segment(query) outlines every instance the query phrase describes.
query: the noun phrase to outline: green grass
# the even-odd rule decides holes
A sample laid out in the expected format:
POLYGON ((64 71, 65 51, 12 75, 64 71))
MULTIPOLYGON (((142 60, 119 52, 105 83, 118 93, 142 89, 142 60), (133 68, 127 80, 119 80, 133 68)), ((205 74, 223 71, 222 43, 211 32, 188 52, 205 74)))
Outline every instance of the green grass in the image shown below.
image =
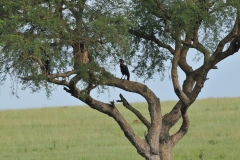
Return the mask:
MULTIPOLYGON (((66 108, 61 107, 57 108, 50 108, 0 111, 0 160, 91 160, 95 159, 102 160, 138 160, 143 158, 137 154, 136 150, 125 137, 120 128, 113 119, 88 107, 68 107, 66 108)), ((240 98, 223 98, 221 99, 211 99, 197 100, 189 110, 191 125, 188 134, 177 144, 173 150, 173 159, 180 160, 197 160, 201 152, 203 155, 203 159, 210 160, 221 159, 232 160, 239 159, 240 139, 239 128, 240 98)), ((142 124, 132 122, 137 118, 122 106, 118 104, 118 107, 139 136, 142 138, 146 129, 142 124)), ((176 103, 172 101, 162 102, 162 112, 167 113, 171 108, 176 103)), ((139 109, 144 115, 148 114, 146 103, 134 103, 132 105, 139 109)), ((171 132, 176 131, 181 124, 178 124, 171 132)))

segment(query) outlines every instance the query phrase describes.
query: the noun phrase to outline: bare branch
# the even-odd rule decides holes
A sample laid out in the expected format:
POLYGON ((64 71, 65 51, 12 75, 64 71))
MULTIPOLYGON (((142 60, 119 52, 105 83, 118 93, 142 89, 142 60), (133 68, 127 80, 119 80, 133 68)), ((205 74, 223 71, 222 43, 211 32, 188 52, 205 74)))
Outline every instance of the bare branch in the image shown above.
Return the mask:
POLYGON ((230 45, 226 51, 222 52, 221 52, 218 54, 214 55, 214 56, 213 60, 211 64, 213 65, 217 64, 217 63, 231 55, 232 55, 238 52, 240 47, 240 33, 239 36, 233 37, 235 38, 231 41, 230 45))
POLYGON ((76 86, 76 85, 82 78, 83 77, 79 74, 76 75, 72 78, 71 79, 69 82, 69 85, 68 86, 70 90, 72 95, 75 97, 79 98, 80 96, 80 91, 76 86))
POLYGON ((168 114, 164 115, 162 120, 163 122, 163 127, 167 127, 168 129, 168 131, 175 125, 178 120, 182 117, 181 112, 182 102, 180 101, 178 101, 176 105, 173 108, 168 114))
POLYGON ((180 54, 181 48, 178 48, 175 53, 173 58, 172 65, 171 73, 173 86, 174 86, 174 90, 179 99, 186 105, 188 105, 190 102, 189 98, 187 96, 182 90, 179 83, 178 78, 178 74, 177 67, 179 62, 180 56, 180 54))
POLYGON ((140 139, 135 133, 134 131, 121 114, 116 107, 112 107, 112 104, 107 104, 100 101, 98 101, 94 99, 90 96, 87 96, 85 102, 87 104, 92 108, 97 110, 103 113, 108 115, 114 119, 117 122, 124 133, 125 135, 137 150, 140 155, 144 156, 148 153, 146 153, 148 146, 145 140, 140 139))
POLYGON ((186 43, 185 41, 181 41, 181 43, 188 47, 193 48, 197 50, 203 54, 204 56, 204 62, 208 62, 210 58, 210 51, 205 47, 197 40, 195 40, 193 44, 186 43))
POLYGON ((238 29, 239 18, 237 15, 234 26, 231 32, 225 37, 220 41, 212 57, 213 57, 217 54, 223 51, 224 46, 230 41, 237 35, 238 29))
POLYGON ((100 101, 98 101, 94 99, 87 93, 83 91, 79 92, 81 91, 75 87, 76 83, 81 79, 81 76, 77 75, 74 77, 73 77, 69 83, 69 89, 65 87, 64 90, 69 93, 73 96, 78 98, 84 102, 92 108, 97 110, 101 112, 110 116, 111 117, 118 123, 125 135, 129 140, 136 148, 140 155, 144 156, 148 153, 146 153, 148 146, 145 140, 140 139, 135 133, 134 131, 121 114, 115 106, 114 101, 110 102, 112 104, 107 104, 100 101), (86 93, 84 97, 80 96, 81 93, 86 93), (74 93, 73 89, 77 91, 78 91, 78 93, 74 93))
POLYGON ((188 64, 186 59, 187 55, 189 49, 185 48, 184 47, 181 51, 180 55, 179 64, 180 68, 186 73, 184 74, 188 74, 192 72, 193 72, 193 70, 191 66, 188 65, 190 64, 188 64))
POLYGON ((187 132, 190 125, 190 121, 187 113, 183 115, 182 116, 183 121, 181 126, 179 130, 173 135, 171 137, 173 144, 174 145, 178 143, 178 141, 182 139, 183 137, 187 132))
POLYGON ((196 82, 193 89, 192 90, 190 98, 192 104, 193 102, 197 97, 203 87, 205 82, 207 79, 207 75, 208 71, 213 67, 209 62, 205 64, 194 72, 193 76, 197 76, 196 82))
POLYGON ((151 124, 149 128, 148 133, 146 137, 148 143, 150 147, 151 152, 156 155, 158 155, 159 151, 158 148, 157 150, 159 144, 157 143, 159 140, 160 131, 162 126, 162 117, 161 113, 160 102, 158 98, 156 96, 147 86, 137 82, 127 81, 123 81, 117 78, 112 77, 114 78, 104 80, 104 84, 107 85, 117 87, 125 90, 130 92, 134 92, 139 94, 143 96, 146 100, 148 104, 148 107, 150 115, 151 120, 151 124))
POLYGON ((150 127, 150 124, 140 112, 130 105, 127 101, 123 96, 122 94, 118 95, 120 96, 121 100, 122 101, 124 106, 131 111, 141 120, 144 125, 148 128, 150 127))

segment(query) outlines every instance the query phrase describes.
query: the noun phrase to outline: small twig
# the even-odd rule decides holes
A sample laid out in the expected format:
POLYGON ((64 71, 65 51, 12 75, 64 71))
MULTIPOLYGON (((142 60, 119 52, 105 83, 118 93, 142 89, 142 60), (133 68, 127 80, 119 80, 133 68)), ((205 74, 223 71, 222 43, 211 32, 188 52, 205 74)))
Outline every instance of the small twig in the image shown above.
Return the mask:
POLYGON ((66 92, 71 93, 71 91, 67 88, 65 87, 63 88, 66 92))
POLYGON ((112 107, 115 107, 115 101, 113 100, 114 101, 110 101, 112 107))
POLYGON ((218 67, 216 66, 214 66, 210 69, 218 69, 218 67))

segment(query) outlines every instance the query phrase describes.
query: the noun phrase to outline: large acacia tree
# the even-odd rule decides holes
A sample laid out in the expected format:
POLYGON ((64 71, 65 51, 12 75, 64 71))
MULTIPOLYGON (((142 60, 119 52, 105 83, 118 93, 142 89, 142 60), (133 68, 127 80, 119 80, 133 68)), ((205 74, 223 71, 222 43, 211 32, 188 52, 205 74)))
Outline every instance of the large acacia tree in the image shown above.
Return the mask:
POLYGON ((196 99, 208 78, 207 74, 212 69, 216 69, 217 63, 238 52, 240 45, 240 4, 239 0, 227 0, 223 1, 213 0, 145 0, 119 1, 104 0, 100 2, 83 0, 23 0, 19 1, 3 0, 0 3, 0 42, 1 48, 0 65, 1 83, 5 80, 8 74, 15 81, 22 83, 24 87, 29 87, 34 91, 44 88, 48 96, 53 85, 62 85, 66 92, 95 109, 113 118, 140 155, 149 160, 172 160, 172 148, 184 137, 189 128, 190 122, 187 110, 196 99), (164 74, 165 69, 164 62, 171 59, 171 77, 174 90, 179 100, 168 114, 162 116, 160 100, 146 85, 132 81, 120 80, 111 73, 111 61, 115 64, 119 58, 124 58, 128 64, 132 65, 137 76, 149 79, 156 73, 164 74), (147 132, 144 139, 139 138, 130 125, 115 106, 114 102, 104 103, 91 97, 91 91, 99 86, 103 88, 111 86, 139 94, 145 98, 147 102, 150 119, 146 118, 121 95, 119 102, 135 114, 146 128, 147 132), (189 49, 193 49, 203 56, 204 60, 200 67, 194 70, 188 63, 186 59, 190 53, 189 49), (169 130, 182 118, 182 125, 176 133, 170 135, 169 130), (187 75, 182 85, 178 79, 178 67, 187 75))

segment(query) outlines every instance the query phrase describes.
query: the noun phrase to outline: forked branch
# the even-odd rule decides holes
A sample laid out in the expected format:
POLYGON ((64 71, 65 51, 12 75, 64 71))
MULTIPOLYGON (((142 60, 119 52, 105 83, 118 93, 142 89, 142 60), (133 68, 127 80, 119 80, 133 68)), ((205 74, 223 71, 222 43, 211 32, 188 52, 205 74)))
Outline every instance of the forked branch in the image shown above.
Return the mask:
POLYGON ((146 85, 142 85, 141 83, 129 81, 123 81, 117 78, 112 77, 111 79, 106 79, 104 82, 105 85, 117 87, 130 92, 134 92, 139 94, 143 96, 146 100, 148 104, 148 108, 150 115, 151 120, 151 124, 148 130, 148 132, 146 136, 146 139, 149 145, 151 153, 157 155, 159 154, 159 150, 156 148, 159 148, 159 144, 157 143, 159 140, 160 131, 162 126, 162 119, 160 102, 158 98, 156 96, 146 85))
POLYGON ((181 48, 180 48, 178 49, 177 49, 174 55, 172 63, 172 67, 171 71, 172 81, 174 88, 174 90, 179 99, 186 105, 188 105, 190 102, 189 98, 187 96, 182 90, 179 83, 178 76, 178 72, 177 68, 179 63, 180 58, 181 48))
POLYGON ((135 114, 139 119, 140 121, 141 119, 141 121, 148 129, 150 127, 150 123, 148 121, 140 112, 130 105, 127 101, 123 96, 122 94, 118 95, 120 96, 121 100, 117 102, 122 102, 124 106, 135 114))
POLYGON ((238 32, 238 28, 239 18, 237 15, 234 26, 231 32, 222 39, 219 43, 217 47, 215 53, 214 51, 213 57, 215 57, 215 55, 223 51, 224 48, 227 43, 231 41, 234 37, 235 36, 239 33, 236 32, 238 32))
POLYGON ((131 127, 125 119, 121 114, 115 106, 114 108, 114 102, 110 102, 111 104, 104 103, 100 101, 93 99, 89 94, 86 98, 85 103, 91 107, 92 108, 110 116, 111 117, 116 121, 125 135, 137 150, 139 154, 140 154, 145 157, 147 153, 148 149, 147 149, 148 147, 146 141, 139 138, 131 127))

